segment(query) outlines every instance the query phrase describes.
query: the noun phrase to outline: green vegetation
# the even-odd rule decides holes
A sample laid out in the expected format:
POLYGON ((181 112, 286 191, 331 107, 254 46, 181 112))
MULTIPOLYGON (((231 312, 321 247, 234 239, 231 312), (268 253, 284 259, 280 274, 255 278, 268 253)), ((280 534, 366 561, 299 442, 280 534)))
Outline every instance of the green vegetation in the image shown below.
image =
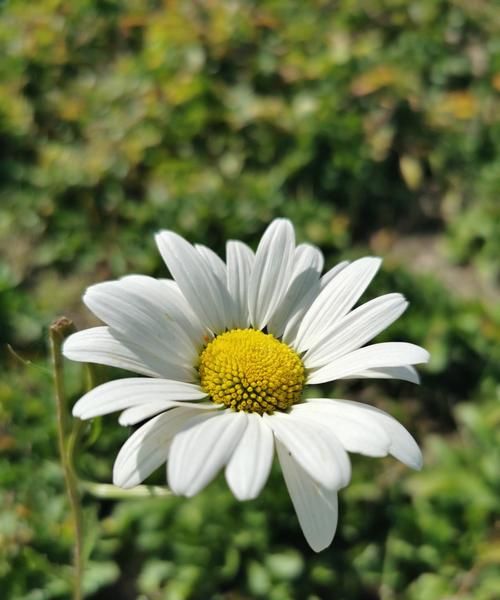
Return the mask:
MULTIPOLYGON (((457 0, 353 0, 192 2, 149 0, 5 0, 0 5, 0 361, 0 590, 6 600, 50 600, 70 597, 72 529, 57 452, 54 402, 46 339, 50 321, 64 313, 81 329, 94 323, 80 301, 87 284, 135 272, 166 275, 151 236, 159 228, 172 228, 223 253, 225 238, 241 238, 252 245, 275 215, 292 218, 301 240, 321 245, 329 263, 370 252, 387 258, 371 293, 401 290, 411 302, 410 310, 382 339, 405 339, 425 346, 433 354, 420 386, 384 381, 341 382, 324 393, 374 403, 400 419, 424 446, 424 471, 414 474, 394 461, 354 457, 353 483, 342 493, 339 531, 331 549, 316 556, 305 544, 277 467, 259 500, 238 504, 220 479, 194 499, 158 498, 115 502, 84 495, 85 541, 89 559, 85 583, 89 599, 207 600, 271 599, 494 600, 500 588, 500 535, 498 519, 500 492, 500 291, 500 10, 494 2, 457 0)), ((85 478, 109 483, 113 457, 128 433, 109 416, 92 424, 84 433, 77 469, 85 478)), ((67 365, 67 387, 72 403, 85 389, 81 366, 67 365)), ((98 369, 101 381, 117 376, 115 371, 98 369)), ((161 471, 150 482, 164 483, 161 471)))

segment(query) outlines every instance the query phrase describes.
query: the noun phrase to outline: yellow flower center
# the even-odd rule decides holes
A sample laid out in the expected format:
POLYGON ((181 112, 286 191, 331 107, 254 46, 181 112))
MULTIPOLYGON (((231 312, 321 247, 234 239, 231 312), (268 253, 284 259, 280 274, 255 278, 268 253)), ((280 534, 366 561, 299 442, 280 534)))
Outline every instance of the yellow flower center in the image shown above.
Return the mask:
POLYGON ((272 335, 251 329, 235 329, 219 335, 206 346, 200 356, 199 371, 202 388, 208 393, 213 402, 224 404, 228 407, 245 412, 271 413, 276 409, 284 410, 299 401, 305 381, 305 371, 302 361, 296 352, 272 335))

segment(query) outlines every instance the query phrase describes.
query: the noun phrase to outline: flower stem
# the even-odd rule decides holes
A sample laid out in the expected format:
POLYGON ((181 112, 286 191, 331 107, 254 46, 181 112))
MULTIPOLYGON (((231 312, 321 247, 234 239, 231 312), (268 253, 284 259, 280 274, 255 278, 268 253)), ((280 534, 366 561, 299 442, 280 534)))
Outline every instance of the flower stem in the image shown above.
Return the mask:
POLYGON ((168 489, 160 486, 140 485, 130 489, 123 489, 110 484, 93 482, 93 481, 80 480, 80 484, 83 490, 88 493, 97 498, 110 500, 111 499, 115 500, 141 498, 149 498, 171 496, 172 492, 168 489))
POLYGON ((68 496, 75 537, 74 554, 73 558, 74 564, 73 600, 82 600, 82 584, 84 564, 83 549, 83 538, 82 513, 76 477, 71 456, 77 434, 74 430, 68 438, 68 418, 66 410, 63 370, 63 360, 61 350, 64 339, 75 330, 73 323, 68 319, 63 317, 58 319, 50 326, 49 333, 50 348, 53 367, 57 422, 57 428, 59 451, 64 475, 66 490, 68 496))

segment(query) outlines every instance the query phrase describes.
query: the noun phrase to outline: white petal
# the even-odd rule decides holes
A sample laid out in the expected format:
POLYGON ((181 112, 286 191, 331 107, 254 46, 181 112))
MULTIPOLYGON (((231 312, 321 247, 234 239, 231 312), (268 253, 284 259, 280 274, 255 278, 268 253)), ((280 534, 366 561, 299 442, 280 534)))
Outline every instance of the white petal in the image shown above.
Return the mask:
POLYGON ((167 460, 170 446, 173 438, 185 422, 201 411, 196 409, 180 407, 161 414, 149 421, 132 434, 121 448, 114 464, 113 473, 113 484, 123 488, 129 488, 139 484, 157 468, 167 460))
POLYGON ((164 379, 126 378, 105 383, 91 390, 77 401, 73 408, 73 415, 83 420, 121 410, 146 403, 185 400, 199 400, 208 396, 198 385, 164 379))
POLYGON ((383 411, 375 407, 361 403, 345 400, 337 401, 345 406, 355 410, 359 413, 364 412, 371 418, 384 428, 391 441, 389 451, 390 454, 408 466, 417 470, 421 469, 423 462, 422 454, 416 442, 409 432, 395 418, 383 411))
POLYGON ((290 283, 284 296, 268 322, 268 331, 277 337, 282 337, 287 325, 295 315, 304 313, 311 304, 319 292, 319 276, 323 262, 323 256, 317 248, 302 243, 295 249, 293 274, 290 283))
POLYGON ((224 262, 214 251, 207 247, 201 244, 195 244, 194 246, 197 251, 204 259, 211 270, 217 277, 225 286, 227 275, 227 268, 224 262))
MULTIPOLYGON (((315 282, 308 294, 303 298, 300 309, 288 318, 282 337, 282 341, 295 348, 297 335, 302 321, 308 310, 319 294, 333 278, 345 268, 350 263, 347 261, 343 261, 324 274, 319 280, 319 289, 315 282)), ((323 266, 323 260, 320 265, 323 266)), ((319 274, 322 272, 320 268, 319 274)), ((297 249, 301 247, 299 245, 297 249)))
POLYGON ((294 459, 284 445, 277 440, 276 444, 278 456, 287 488, 296 512, 301 528, 308 543, 315 552, 319 552, 330 545, 335 534, 338 520, 338 504, 336 491, 331 491, 323 488, 314 480, 308 474, 294 459))
POLYGON ((349 261, 342 261, 336 265, 324 274, 321 278, 320 283, 320 287, 322 291, 329 283, 336 276, 346 267, 350 264, 349 261))
POLYGON ((272 465, 274 449, 274 438, 271 430, 259 415, 251 413, 247 415, 248 419, 247 427, 241 439, 238 443, 226 467, 225 474, 227 482, 235 497, 239 500, 249 500, 257 497, 267 480, 272 465))
POLYGON ((269 225, 258 246, 250 279, 249 290, 249 309, 250 321, 255 329, 261 329, 266 325, 287 289, 292 272, 295 239, 293 227, 289 221, 284 219, 276 219, 269 225))
MULTIPOLYGON (((85 303, 91 311, 125 339, 134 342, 138 341, 159 356, 162 356, 171 363, 189 365, 194 363, 198 354, 198 349, 175 321, 171 320, 165 309, 160 309, 159 299, 151 300, 138 285, 136 290, 130 282, 116 281, 109 281, 94 285, 88 288, 83 298, 85 303)), ((151 293, 154 288, 150 286, 151 293)))
POLYGON ((344 449, 327 428, 316 422, 305 419, 296 419, 288 414, 275 413, 271 415, 263 415, 265 419, 278 439, 286 446, 293 457, 312 478, 326 488, 331 489, 338 489, 346 485, 350 477, 350 463, 344 449))
POLYGON ((248 295, 249 283, 255 257, 253 252, 248 246, 241 242, 229 240, 226 245, 227 277, 227 285, 229 292, 235 303, 236 319, 236 325, 242 328, 246 328, 249 324, 248 301, 248 295))
POLYGON ((216 475, 221 468, 227 463, 236 445, 243 434, 247 424, 247 415, 243 412, 224 411, 224 413, 215 415, 202 415, 191 420, 175 438, 173 442, 167 467, 169 486, 175 494, 189 497, 193 496, 206 486, 216 475))
POLYGON ((308 377, 308 384, 316 384, 347 377, 354 373, 371 369, 390 367, 397 367, 428 362, 429 353, 422 348, 413 344, 401 342, 389 342, 387 343, 374 344, 351 352, 339 358, 311 373, 308 377))
POLYGON ((401 366, 399 367, 389 367, 374 369, 368 369, 364 371, 352 374, 343 378, 343 379, 364 378, 387 379, 397 379, 410 382, 411 383, 420 384, 420 378, 418 373, 414 367, 410 366, 401 366))
POLYGON ((307 352, 304 357, 304 363, 307 369, 322 366, 351 351, 362 346, 372 339, 396 320, 406 310, 408 303, 401 294, 394 293, 381 296, 362 305, 339 320, 329 327, 324 329, 320 338, 307 352))
POLYGON ((193 368, 169 363, 162 357, 155 354, 148 348, 137 343, 122 339, 116 331, 112 333, 108 327, 95 327, 72 334, 65 342, 63 348, 63 355, 72 360, 101 364, 124 369, 152 377, 162 377, 182 381, 191 382, 196 380, 196 372, 193 368))
POLYGON ((295 347, 300 351, 305 351, 316 343, 322 336, 324 330, 329 327, 337 320, 344 316, 354 305, 366 289, 377 271, 381 263, 381 259, 373 257, 366 257, 357 260, 342 269, 326 286, 321 292, 311 306, 304 317, 295 342, 295 347))
MULTIPOLYGON (((202 257, 206 261, 208 269, 214 274, 218 281, 221 288, 228 291, 230 297, 231 295, 227 285, 227 267, 224 261, 211 249, 201 244, 195 244, 195 248, 202 257)), ((225 314, 225 329, 232 329, 238 325, 237 316, 237 308, 234 299, 231 297, 231 301, 227 305, 227 310, 225 314)))
POLYGON ((208 268, 208 263, 193 246, 176 233, 169 231, 162 231, 156 235, 157 246, 167 266, 183 294, 202 323, 206 324, 215 334, 224 331, 228 323, 228 315, 234 315, 234 304, 225 285, 219 279, 212 269, 208 268))
POLYGON ((297 275, 304 270, 310 268, 315 269, 319 276, 323 268, 324 264, 324 258, 322 252, 316 247, 310 244, 302 243, 295 248, 294 259, 293 276, 297 275))
POLYGON ((142 275, 130 275, 120 279, 120 283, 125 287, 132 291, 140 292, 143 297, 147 295, 149 302, 156 304, 157 309, 167 316, 170 321, 176 322, 197 348, 202 347, 204 338, 209 330, 200 321, 193 311, 174 280, 156 279, 142 275))
POLYGON ((391 443, 389 436, 376 420, 366 414, 335 400, 321 399, 314 399, 292 407, 292 414, 299 418, 305 418, 313 420, 328 428, 339 440, 343 447, 349 452, 354 452, 374 457, 382 457, 388 454, 391 443))
POLYGON ((175 407, 189 407, 201 410, 216 410, 222 408, 222 405, 218 405, 210 402, 197 403, 163 400, 165 401, 155 401, 130 407, 123 411, 120 415, 118 421, 120 425, 125 426, 135 425, 152 417, 160 413, 175 407))
POLYGON ((309 299, 308 297, 309 303, 304 303, 304 307, 300 310, 295 313, 288 321, 285 327, 282 337, 282 341, 290 346, 295 349, 295 342, 297 335, 299 329, 304 315, 314 300, 318 296, 315 289, 311 294, 309 299))

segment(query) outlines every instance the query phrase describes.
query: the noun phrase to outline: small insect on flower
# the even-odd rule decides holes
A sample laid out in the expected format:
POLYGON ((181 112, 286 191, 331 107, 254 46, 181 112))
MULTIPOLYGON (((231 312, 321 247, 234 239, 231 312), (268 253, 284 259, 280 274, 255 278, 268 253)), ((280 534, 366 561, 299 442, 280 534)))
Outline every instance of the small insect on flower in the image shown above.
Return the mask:
POLYGON ((83 297, 88 308, 107 325, 72 334, 64 345, 64 355, 70 359, 119 367, 143 376, 104 383, 83 396, 74 406, 73 414, 83 420, 121 410, 119 421, 123 426, 143 423, 122 446, 114 464, 113 481, 118 487, 135 487, 166 461, 168 484, 173 493, 190 497, 200 492, 224 467, 227 483, 238 500, 249 500, 257 497, 269 476, 275 450, 303 532, 312 549, 318 552, 331 544, 337 525, 337 491, 349 483, 351 472, 347 451, 372 456, 392 455, 416 470, 423 464, 419 448, 407 430, 385 412, 358 402, 325 398, 303 399, 304 386, 350 378, 393 378, 419 383, 413 365, 427 362, 429 355, 423 348, 404 342, 365 344, 396 320, 409 305, 401 294, 393 293, 378 297, 353 309, 380 266, 380 258, 369 257, 339 264, 322 275, 323 257, 319 249, 307 244, 295 244, 294 230, 289 220, 277 219, 268 226, 255 253, 240 241, 227 241, 225 262, 206 246, 192 245, 172 231, 161 231, 155 240, 173 279, 159 280, 137 274, 91 286, 83 297))

